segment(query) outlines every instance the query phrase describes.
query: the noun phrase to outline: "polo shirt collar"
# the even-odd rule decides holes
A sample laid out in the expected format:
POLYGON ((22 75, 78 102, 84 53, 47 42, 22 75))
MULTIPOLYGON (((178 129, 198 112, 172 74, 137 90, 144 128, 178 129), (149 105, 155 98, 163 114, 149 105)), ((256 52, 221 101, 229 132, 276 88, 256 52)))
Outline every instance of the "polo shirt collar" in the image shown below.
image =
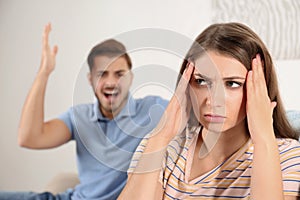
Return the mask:
MULTIPOLYGON (((114 119, 118 119, 124 117, 132 116, 136 115, 136 102, 134 98, 133 98, 130 93, 128 96, 127 102, 123 108, 120 112, 114 119)), ((93 105, 93 109, 92 118, 91 116, 92 121, 109 121, 109 119, 103 116, 103 115, 100 111, 99 107, 100 103, 99 103, 98 99, 96 99, 93 105)))

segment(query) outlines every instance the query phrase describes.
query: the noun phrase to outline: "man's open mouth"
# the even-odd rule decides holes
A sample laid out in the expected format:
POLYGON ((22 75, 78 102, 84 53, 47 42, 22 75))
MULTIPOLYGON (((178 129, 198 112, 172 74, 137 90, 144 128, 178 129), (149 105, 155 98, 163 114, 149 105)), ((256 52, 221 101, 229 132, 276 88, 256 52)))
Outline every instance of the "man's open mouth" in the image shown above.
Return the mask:
POLYGON ((104 96, 107 98, 114 98, 118 96, 119 92, 117 91, 105 91, 107 92, 103 92, 104 96))

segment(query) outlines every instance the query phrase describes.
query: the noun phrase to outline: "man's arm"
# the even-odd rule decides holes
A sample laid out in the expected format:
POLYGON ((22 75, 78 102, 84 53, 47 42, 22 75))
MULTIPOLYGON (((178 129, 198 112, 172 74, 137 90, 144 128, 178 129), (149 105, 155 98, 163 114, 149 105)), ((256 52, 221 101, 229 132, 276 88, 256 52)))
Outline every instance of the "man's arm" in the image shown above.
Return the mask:
POLYGON ((54 46, 52 50, 48 42, 49 34, 51 30, 51 24, 46 24, 43 35, 43 46, 41 64, 40 68, 34 81, 32 87, 29 92, 22 111, 18 132, 18 141, 19 145, 24 147, 36 149, 46 148, 50 148, 58 146, 68 141, 71 137, 70 131, 63 121, 56 119, 44 122, 44 100, 47 82, 51 73, 55 67, 55 58, 58 50, 58 46, 54 46))

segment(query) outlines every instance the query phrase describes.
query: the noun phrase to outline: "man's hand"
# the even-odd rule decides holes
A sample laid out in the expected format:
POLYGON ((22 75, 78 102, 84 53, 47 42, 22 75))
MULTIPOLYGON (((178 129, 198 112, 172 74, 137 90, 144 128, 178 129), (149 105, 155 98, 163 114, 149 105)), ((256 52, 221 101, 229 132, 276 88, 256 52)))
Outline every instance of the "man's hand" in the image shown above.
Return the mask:
POLYGON ((58 51, 58 47, 56 45, 51 49, 50 45, 49 44, 49 34, 51 30, 51 24, 49 23, 45 26, 43 34, 43 39, 42 45, 43 43, 42 54, 40 70, 39 72, 48 75, 54 70, 55 66, 56 55, 58 51))

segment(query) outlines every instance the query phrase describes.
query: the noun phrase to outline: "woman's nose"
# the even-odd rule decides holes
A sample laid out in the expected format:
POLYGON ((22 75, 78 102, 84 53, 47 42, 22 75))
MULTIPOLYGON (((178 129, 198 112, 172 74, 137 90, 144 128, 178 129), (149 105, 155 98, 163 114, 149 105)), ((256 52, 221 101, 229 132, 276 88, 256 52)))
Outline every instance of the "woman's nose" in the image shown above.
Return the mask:
POLYGON ((206 102, 206 104, 211 106, 214 107, 219 107, 224 105, 225 103, 225 89, 223 85, 218 83, 218 84, 213 85, 212 87, 208 88, 208 96, 206 102))

